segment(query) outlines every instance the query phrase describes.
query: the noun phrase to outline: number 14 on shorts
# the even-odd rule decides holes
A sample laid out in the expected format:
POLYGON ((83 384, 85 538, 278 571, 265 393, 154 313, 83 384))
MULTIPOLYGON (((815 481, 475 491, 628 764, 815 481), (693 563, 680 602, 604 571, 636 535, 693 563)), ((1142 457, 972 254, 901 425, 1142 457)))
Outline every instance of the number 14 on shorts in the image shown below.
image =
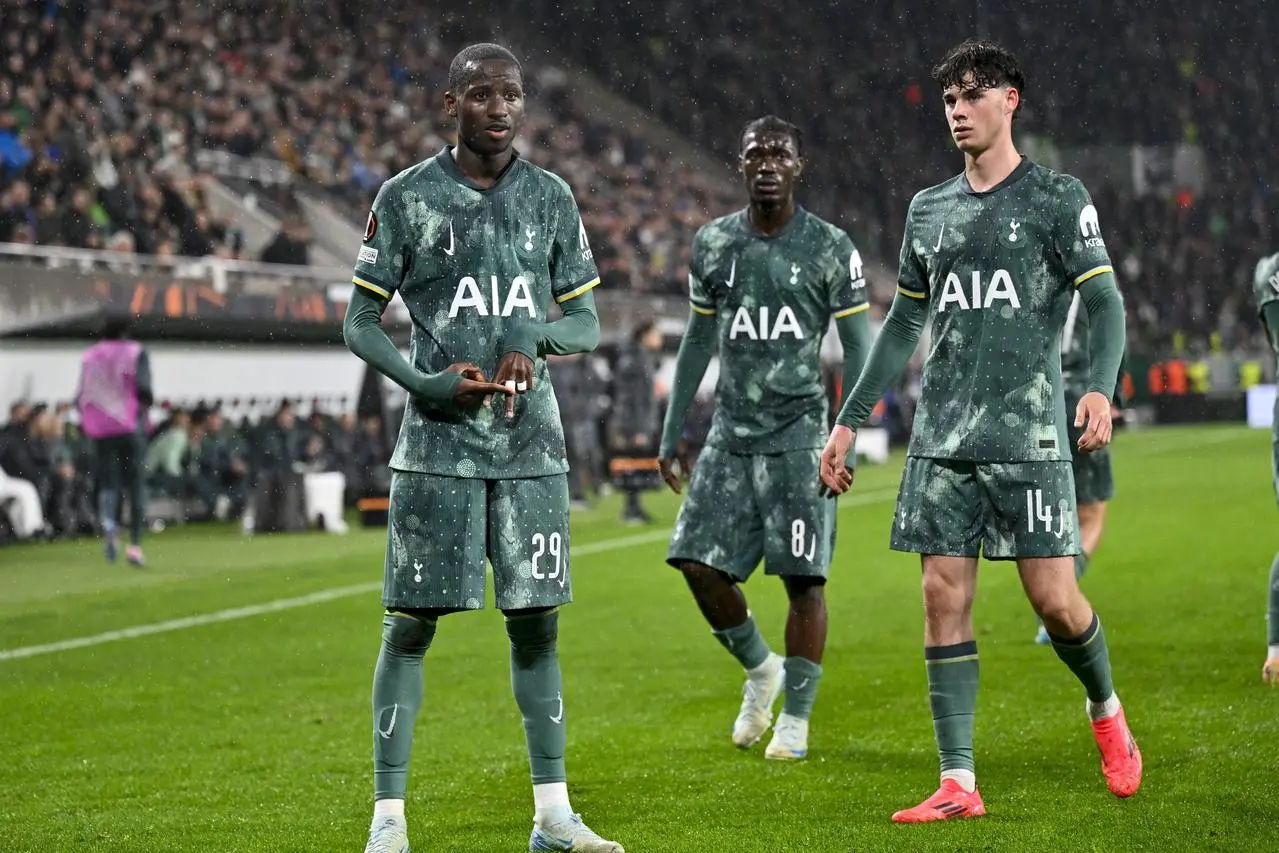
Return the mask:
POLYGON ((1043 489, 1029 488, 1026 491, 1027 515, 1027 532, 1036 533, 1038 524, 1043 523, 1043 532, 1052 534, 1059 539, 1066 530, 1070 509, 1064 499, 1057 508, 1057 525, 1054 531, 1053 522, 1054 506, 1050 503, 1045 503, 1043 499, 1043 489))

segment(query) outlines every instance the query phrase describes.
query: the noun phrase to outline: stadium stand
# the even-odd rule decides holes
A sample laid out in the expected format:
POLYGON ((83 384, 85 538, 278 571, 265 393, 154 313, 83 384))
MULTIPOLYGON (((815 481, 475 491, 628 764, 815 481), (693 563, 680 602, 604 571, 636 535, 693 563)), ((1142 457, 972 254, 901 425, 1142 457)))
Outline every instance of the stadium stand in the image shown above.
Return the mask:
MULTIPOLYGON (((5 3, 0 13, 0 242, 103 249, 118 253, 307 263, 310 237, 290 182, 314 189, 357 226, 381 180, 440 149, 452 133, 439 105, 449 59, 460 43, 493 36, 483 21, 405 0, 386 0, 372 17, 356 2, 117 0, 109 4, 5 3), (282 225, 251 258, 232 220, 215 213, 208 192, 213 172, 226 181, 231 161, 257 162, 260 198, 282 225)), ((508 0, 506 20, 530 22, 506 41, 528 43, 532 105, 521 150, 559 173, 575 188, 607 287, 648 296, 683 293, 693 233, 708 219, 740 204, 727 173, 661 160, 644 130, 601 120, 608 105, 582 96, 566 71, 584 71, 728 164, 745 118, 772 110, 803 126, 811 173, 801 197, 816 210, 848 227, 865 253, 893 266, 911 192, 952 175, 959 162, 945 135, 927 69, 956 34, 973 28, 970 10, 897 1, 860 5, 855 16, 834 0, 803 4, 780 16, 698 0, 666 5, 661 16, 644 4, 612 4, 609 27, 598 28, 599 0, 508 0), (813 54, 840 58, 838 63, 803 61, 813 54)), ((1262 5, 1252 17, 1219 18, 1209 7, 1178 3, 1176 16, 1146 5, 1082 0, 1068 7, 975 22, 1018 48, 1033 77, 1021 129, 1033 155, 1114 178, 1089 181, 1129 305, 1130 350, 1153 353, 1263 350, 1247 284, 1258 249, 1279 243, 1274 218, 1279 152, 1268 140, 1276 118, 1269 106, 1279 58, 1262 47, 1279 35, 1279 6, 1262 5), (1087 56, 1102 25, 1108 33, 1106 68, 1071 61, 1069 78, 1057 75, 1061 55, 1087 56), (1240 52, 1201 51, 1207 31, 1240 52), (1150 164, 1137 168, 1139 148, 1150 164)), ((55 530, 76 528, 59 495, 84 493, 58 484, 84 475, 73 428, 53 406, 9 423, 0 452, 37 481, 55 530)), ((227 441, 251 448, 258 435, 255 418, 230 415, 227 441)), ((321 418, 344 424, 340 408, 322 407, 321 418)))

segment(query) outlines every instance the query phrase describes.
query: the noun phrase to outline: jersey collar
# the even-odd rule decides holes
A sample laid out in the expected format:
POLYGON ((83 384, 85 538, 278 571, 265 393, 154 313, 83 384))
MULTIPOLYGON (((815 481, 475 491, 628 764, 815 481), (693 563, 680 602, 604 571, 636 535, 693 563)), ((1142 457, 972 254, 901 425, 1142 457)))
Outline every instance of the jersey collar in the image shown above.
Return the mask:
POLYGON ((1032 160, 1023 155, 1020 163, 1005 179, 995 186, 985 192, 977 192, 970 186, 965 173, 960 173, 960 186, 963 192, 974 197, 981 198, 995 194, 1021 180, 1030 170, 1033 166, 1032 160))
POLYGON ((749 207, 741 209, 738 215, 740 229, 751 237, 762 240, 771 241, 779 239, 789 235, 798 229, 802 225, 801 220, 807 217, 807 212, 802 205, 797 204, 794 214, 780 230, 771 235, 764 235, 754 227, 749 218, 749 207))
POLYGON ((498 177, 497 181, 490 187, 482 187, 476 184, 460 170, 452 153, 452 146, 446 145, 435 158, 445 173, 455 181, 477 192, 484 193, 496 193, 511 183, 519 171, 522 160, 518 150, 513 151, 513 156, 511 160, 498 177))

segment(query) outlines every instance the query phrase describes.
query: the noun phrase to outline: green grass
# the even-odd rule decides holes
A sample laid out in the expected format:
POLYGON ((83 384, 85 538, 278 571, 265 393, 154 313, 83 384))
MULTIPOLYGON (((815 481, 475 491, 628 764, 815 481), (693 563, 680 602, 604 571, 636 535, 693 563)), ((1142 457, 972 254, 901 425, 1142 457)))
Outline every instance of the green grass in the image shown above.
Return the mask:
MULTIPOLYGON (((917 560, 886 549, 898 464, 863 469, 841 512, 840 544, 830 589, 830 641, 807 762, 780 766, 732 747, 727 733, 738 702, 741 672, 710 636, 678 576, 664 566, 660 531, 642 543, 606 544, 637 531, 617 525, 615 502, 575 518, 575 547, 591 546, 574 562, 576 601, 561 617, 561 652, 567 692, 570 782, 575 809, 630 851, 1058 850, 1274 850, 1279 786, 1279 692, 1262 686, 1265 576, 1275 549, 1267 435, 1238 428, 1161 430, 1121 435, 1116 446, 1117 501, 1084 588, 1105 619, 1118 685, 1145 756, 1146 779, 1138 795, 1121 803, 1106 791, 1083 711, 1082 690, 1050 651, 1031 644, 1034 623, 1010 566, 985 565, 975 611, 984 672, 977 719, 978 765, 989 817, 955 825, 893 827, 888 815, 933 792, 936 768, 922 662, 917 560)), ((361 851, 371 813, 369 683, 380 634, 377 593, 366 592, 307 607, 0 663, 0 851, 361 851)), ((150 537, 146 570, 104 565, 93 541, 0 551, 0 651, 380 580, 383 533, 244 538, 226 527, 191 527, 150 537)), ((520 720, 509 696, 507 646, 498 613, 491 611, 445 619, 429 656, 408 807, 415 850, 514 851, 525 849, 532 811, 520 720)), ((760 577, 745 587, 768 638, 779 644, 784 605, 780 584, 760 577)), ((665 527, 678 507, 673 495, 651 496, 648 503, 665 527)))

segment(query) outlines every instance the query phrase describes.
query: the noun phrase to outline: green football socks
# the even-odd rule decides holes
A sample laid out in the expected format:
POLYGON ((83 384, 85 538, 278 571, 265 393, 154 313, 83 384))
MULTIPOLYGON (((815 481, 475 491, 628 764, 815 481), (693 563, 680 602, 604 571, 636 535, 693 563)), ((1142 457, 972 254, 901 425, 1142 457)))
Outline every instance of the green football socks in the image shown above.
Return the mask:
POLYGON ((558 611, 551 610, 533 615, 507 618, 506 626, 511 648, 511 683, 516 702, 522 714, 529 756, 532 781, 535 785, 566 782, 565 758, 566 740, 562 679, 557 654, 558 611))
POLYGON ((1268 645, 1272 647, 1279 646, 1279 554, 1277 554, 1271 568, 1269 577, 1268 620, 1268 645))
POLYGON ((816 696, 818 684, 823 671, 821 665, 802 657, 792 656, 786 658, 784 665, 785 679, 785 696, 782 713, 801 719, 809 720, 816 696))
POLYGON ((970 641, 946 646, 926 646, 924 650, 934 728, 942 773, 949 771, 961 771, 974 772, 974 715, 979 677, 979 665, 976 641, 970 641))
POLYGON ((424 682, 423 659, 436 631, 436 621, 418 618, 404 614, 387 613, 383 618, 383 637, 374 675, 372 696, 373 716, 374 795, 376 800, 389 798, 403 800, 407 790, 408 770, 415 719, 422 700, 424 682))
POLYGON ((1084 686, 1088 699, 1094 703, 1105 703, 1114 695, 1112 673, 1105 636, 1098 617, 1094 612, 1090 626, 1080 636, 1068 639, 1049 634, 1053 648, 1058 656, 1071 670, 1084 686))
POLYGON ((752 670, 764 663, 769 655, 769 648, 759 631, 753 617, 749 615, 743 624, 726 630, 712 632, 716 638, 741 664, 745 670, 752 670))

